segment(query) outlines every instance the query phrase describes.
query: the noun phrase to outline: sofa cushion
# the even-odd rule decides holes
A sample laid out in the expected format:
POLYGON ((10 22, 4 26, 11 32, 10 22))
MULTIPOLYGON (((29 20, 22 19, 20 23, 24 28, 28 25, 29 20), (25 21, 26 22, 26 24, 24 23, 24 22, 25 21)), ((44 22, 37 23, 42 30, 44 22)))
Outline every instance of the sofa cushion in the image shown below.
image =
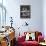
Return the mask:
POLYGON ((23 46, 38 46, 38 42, 36 41, 26 41, 19 43, 23 46))

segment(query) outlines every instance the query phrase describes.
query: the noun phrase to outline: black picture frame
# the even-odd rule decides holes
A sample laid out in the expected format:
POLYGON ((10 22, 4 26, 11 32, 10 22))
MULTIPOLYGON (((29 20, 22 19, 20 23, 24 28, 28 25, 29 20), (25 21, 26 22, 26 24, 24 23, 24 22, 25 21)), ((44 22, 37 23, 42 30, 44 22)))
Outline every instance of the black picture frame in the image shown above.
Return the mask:
POLYGON ((31 16, 30 9, 31 11, 30 6, 31 5, 21 5, 20 8, 20 18, 30 18, 31 16))

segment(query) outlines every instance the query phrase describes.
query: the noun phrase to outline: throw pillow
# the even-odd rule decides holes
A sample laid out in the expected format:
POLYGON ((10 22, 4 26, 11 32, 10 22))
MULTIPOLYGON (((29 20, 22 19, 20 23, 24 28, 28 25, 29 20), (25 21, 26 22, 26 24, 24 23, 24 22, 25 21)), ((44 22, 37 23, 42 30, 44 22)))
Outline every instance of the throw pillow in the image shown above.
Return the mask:
POLYGON ((31 33, 32 40, 35 40, 35 33, 31 33))
POLYGON ((25 40, 29 40, 29 33, 27 33, 26 36, 25 40))

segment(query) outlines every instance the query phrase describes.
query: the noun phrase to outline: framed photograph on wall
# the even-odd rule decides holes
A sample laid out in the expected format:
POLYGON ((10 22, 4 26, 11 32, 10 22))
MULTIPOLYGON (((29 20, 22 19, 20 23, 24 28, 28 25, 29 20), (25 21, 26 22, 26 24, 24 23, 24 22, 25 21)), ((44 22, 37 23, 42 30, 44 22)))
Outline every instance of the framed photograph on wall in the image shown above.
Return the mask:
POLYGON ((21 5, 20 8, 20 18, 30 18, 30 14, 31 16, 30 11, 30 5, 21 5))

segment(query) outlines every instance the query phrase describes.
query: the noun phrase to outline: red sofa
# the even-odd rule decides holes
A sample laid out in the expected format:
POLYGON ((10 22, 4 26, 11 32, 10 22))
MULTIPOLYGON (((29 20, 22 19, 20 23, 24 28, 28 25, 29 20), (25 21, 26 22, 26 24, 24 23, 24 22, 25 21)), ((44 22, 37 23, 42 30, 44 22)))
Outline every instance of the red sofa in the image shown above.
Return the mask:
MULTIPOLYGON (((38 34, 35 32, 35 35, 37 35, 35 36, 37 39, 36 40, 29 40, 27 41, 25 40, 25 35, 24 36, 19 36, 17 41, 18 41, 18 46, 39 46, 39 44, 37 40, 38 40, 38 36, 41 36, 41 39, 42 39, 42 33, 38 33, 38 34), (36 36, 37 36, 37 37, 36 36)), ((24 32, 25 33, 25 32, 24 32)), ((26 33, 27 33, 27 32, 26 33)))

